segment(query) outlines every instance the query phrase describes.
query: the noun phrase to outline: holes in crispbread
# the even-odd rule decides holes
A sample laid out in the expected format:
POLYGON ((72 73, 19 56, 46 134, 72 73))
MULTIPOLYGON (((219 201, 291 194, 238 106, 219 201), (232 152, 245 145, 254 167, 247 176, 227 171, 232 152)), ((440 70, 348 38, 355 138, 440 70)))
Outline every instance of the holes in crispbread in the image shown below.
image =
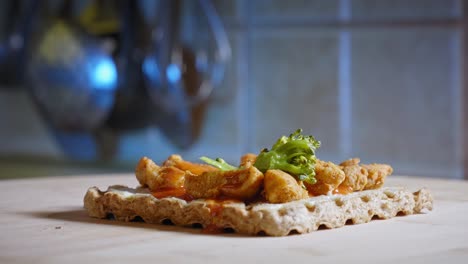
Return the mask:
POLYGON ((354 223, 355 222, 351 219, 347 219, 345 223, 345 225, 353 225, 354 223))
POLYGON ((371 219, 372 220, 380 220, 383 218, 381 218, 377 215, 373 215, 371 219))
POLYGON ((338 207, 342 207, 344 204, 344 202, 340 199, 335 199, 335 203, 338 207))
POLYGON ((395 196, 395 194, 387 191, 388 192, 384 192, 384 194, 388 197, 386 198, 393 199, 395 196))
POLYGON ((279 216, 283 216, 287 215, 287 209, 283 208, 279 209, 278 212, 279 216))
POLYGON ((192 228, 202 229, 203 227, 204 226, 200 223, 194 223, 190 226, 192 226, 192 228))
POLYGON ((166 225, 174 225, 174 224, 171 219, 165 218, 167 219, 163 219, 161 222, 161 224, 166 225))
POLYGON ((297 229, 293 229, 289 231, 288 235, 296 235, 301 234, 297 229))
POLYGON ((407 213, 403 211, 398 211, 400 212, 397 212, 396 216, 400 217, 401 216, 406 216, 407 214, 407 213))
POLYGON ((361 196, 361 200, 366 203, 368 203, 371 199, 369 196, 365 195, 366 196, 361 196))
POLYGON ((133 222, 145 222, 143 218, 140 216, 136 216, 130 221, 133 222))
POLYGON ((317 229, 318 230, 322 230, 331 229, 325 224, 320 224, 317 229))
POLYGON ((230 227, 225 227, 224 229, 223 227, 223 232, 226 233, 235 233, 236 232, 235 229, 234 229, 230 227))
POLYGON ((112 213, 107 213, 106 215, 106 219, 111 220, 115 220, 116 219, 114 214, 112 213))
POLYGON ((312 213, 315 212, 316 208, 316 206, 312 204, 307 204, 305 205, 308 211, 312 213))

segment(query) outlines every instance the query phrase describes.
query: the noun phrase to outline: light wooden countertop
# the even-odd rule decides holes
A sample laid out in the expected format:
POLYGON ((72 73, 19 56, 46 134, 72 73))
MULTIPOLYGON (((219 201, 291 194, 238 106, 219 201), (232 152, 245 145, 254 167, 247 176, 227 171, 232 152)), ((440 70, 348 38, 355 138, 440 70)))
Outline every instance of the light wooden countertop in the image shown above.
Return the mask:
POLYGON ((136 187, 136 179, 129 174, 56 177, 0 181, 0 263, 116 263, 142 261, 141 263, 260 263, 412 263, 467 263, 468 255, 468 182, 462 181, 390 176, 385 186, 406 186, 413 191, 425 186, 432 190, 435 199, 434 210, 427 214, 398 217, 388 220, 377 220, 361 225, 349 225, 339 229, 323 230, 304 235, 295 235, 284 237, 248 237, 234 234, 212 235, 201 234, 200 229, 196 229, 138 223, 127 223, 89 218, 83 208, 83 197, 88 187, 95 186, 105 189, 108 185, 121 184, 136 187))

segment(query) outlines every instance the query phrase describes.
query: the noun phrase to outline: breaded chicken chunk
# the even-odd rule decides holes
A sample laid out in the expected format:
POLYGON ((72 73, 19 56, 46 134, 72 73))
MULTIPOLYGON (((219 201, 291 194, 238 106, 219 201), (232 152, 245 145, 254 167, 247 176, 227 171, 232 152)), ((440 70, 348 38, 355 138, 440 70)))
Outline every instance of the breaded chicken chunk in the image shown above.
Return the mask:
POLYGON ((280 170, 267 170, 265 174, 264 185, 264 194, 267 201, 271 203, 284 203, 297 200, 304 199, 309 197, 307 190, 303 189, 301 186, 293 176, 287 173, 280 170))
POLYGON ((367 184, 365 185, 364 190, 375 189, 379 188, 383 185, 385 180, 387 176, 392 174, 394 169, 390 166, 386 164, 370 164, 368 165, 362 165, 363 168, 367 170, 368 174, 367 184))
POLYGON ((214 198, 220 196, 226 196, 232 198, 244 200, 248 200, 254 197, 260 190, 263 183, 264 175, 255 167, 251 166, 251 167, 243 169, 228 171, 224 171, 206 172, 200 175, 186 174, 185 187, 188 194, 195 198, 214 198))
POLYGON ((183 171, 189 171, 193 174, 198 175, 200 175, 205 172, 212 171, 216 171, 220 170, 210 165, 204 164, 193 163, 188 161, 183 160, 181 156, 179 155, 171 155, 163 164, 164 167, 174 166, 183 171))
POLYGON ((315 184, 304 183, 310 193, 314 195, 328 195, 333 191, 343 182, 345 178, 345 174, 338 165, 331 162, 327 162, 319 160, 316 161, 315 168, 315 173, 316 173, 315 177, 317 181, 315 184))
POLYGON ((191 196, 196 199, 201 198, 214 198, 220 196, 221 193, 220 188, 222 185, 226 183, 226 179, 221 171, 217 172, 206 172, 200 175, 196 175, 191 173, 187 173, 185 177, 185 188, 187 193, 191 196))
POLYGON ((342 167, 343 171, 345 174, 345 179, 341 185, 348 189, 352 191, 360 191, 364 189, 367 184, 368 180, 368 171, 362 167, 358 165, 353 165, 349 166, 346 166, 342 167))
POLYGON ((156 164, 150 159, 146 157, 142 157, 144 158, 141 158, 136 167, 135 172, 136 177, 139 183, 143 186, 147 186, 149 181, 150 180, 155 177, 157 177, 160 167, 156 164))
POLYGON ((231 171, 227 171, 223 173, 226 178, 226 183, 221 186, 221 191, 223 195, 234 198, 247 200, 253 198, 260 190, 263 185, 264 178, 264 174, 255 167, 251 165, 250 167, 243 169, 231 171))
POLYGON ((150 159, 146 157, 142 157, 137 165, 135 172, 137 178, 139 182, 142 186, 146 186, 152 191, 163 188, 181 188, 184 184, 184 178, 185 172, 173 166, 166 166, 160 167, 157 165, 150 159))
POLYGON ((248 153, 242 156, 241 155, 240 163, 240 167, 247 168, 253 166, 257 158, 257 155, 252 153, 248 153))
POLYGON ((183 171, 175 167, 171 166, 172 167, 161 167, 156 177, 152 177, 148 178, 147 184, 150 190, 154 191, 159 189, 166 188, 180 188, 184 186, 185 176, 186 172, 183 171))
POLYGON ((364 189, 368 181, 368 172, 366 169, 359 165, 360 159, 358 158, 354 158, 345 161, 340 164, 340 166, 343 171, 345 175, 345 178, 343 182, 340 186, 341 186, 345 189, 352 191, 360 191, 364 189))
POLYGON ((352 158, 347 160, 346 160, 340 163, 339 165, 343 167, 346 166, 359 165, 360 161, 360 158, 352 158))

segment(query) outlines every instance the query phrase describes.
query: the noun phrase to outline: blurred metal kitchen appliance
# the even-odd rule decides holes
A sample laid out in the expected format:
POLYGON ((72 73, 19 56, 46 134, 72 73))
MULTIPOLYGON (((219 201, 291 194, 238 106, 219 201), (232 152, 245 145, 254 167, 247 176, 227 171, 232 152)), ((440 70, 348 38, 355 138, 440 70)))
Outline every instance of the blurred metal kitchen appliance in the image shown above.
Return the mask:
POLYGON ((95 0, 77 12, 76 7, 80 1, 64 0, 54 9, 44 4, 36 8, 37 18, 29 46, 29 57, 27 65, 27 83, 35 102, 58 142, 68 157, 84 160, 109 159, 117 152, 120 134, 155 124, 173 144, 180 148, 188 148, 194 143, 200 133, 209 96, 222 79, 226 62, 230 57, 230 49, 225 30, 210 0, 156 0, 152 9, 149 2, 127 0, 115 1, 95 0), (156 10, 153 17, 146 15, 148 10, 156 10))

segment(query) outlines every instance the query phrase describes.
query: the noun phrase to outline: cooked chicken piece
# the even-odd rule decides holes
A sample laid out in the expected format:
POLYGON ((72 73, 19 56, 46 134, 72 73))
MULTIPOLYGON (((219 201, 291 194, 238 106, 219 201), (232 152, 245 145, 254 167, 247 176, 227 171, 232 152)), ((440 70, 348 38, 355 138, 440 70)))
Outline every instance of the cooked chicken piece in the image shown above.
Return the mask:
POLYGON ((161 168, 157 165, 150 159, 146 157, 142 157, 144 158, 141 158, 136 167, 135 172, 136 177, 139 182, 142 186, 147 186, 150 179, 157 177, 157 175, 160 169, 161 168))
POLYGON ((314 195, 328 195, 333 191, 344 181, 345 177, 344 173, 339 166, 331 162, 327 162, 319 160, 318 159, 315 165, 315 171, 316 175, 315 177, 317 181, 315 184, 309 184, 305 182, 304 183, 310 193, 314 195))
POLYGON ((221 195, 237 199, 246 200, 253 198, 259 191, 262 185, 264 176, 259 170, 252 166, 248 168, 244 169, 229 171, 222 171, 206 172, 200 175, 192 175, 188 174, 186 175, 185 186, 188 194, 195 198, 215 198, 221 196, 221 195))
POLYGON ((161 167, 156 177, 147 177, 147 184, 149 189, 153 191, 165 188, 180 188, 184 186, 185 176, 185 172, 173 166, 169 167, 161 167))
POLYGON ((220 170, 212 166, 206 164, 202 164, 194 163, 187 161, 183 160, 181 156, 179 155, 171 155, 163 164, 163 166, 174 166, 178 168, 183 171, 189 171, 193 174, 198 175, 200 175, 205 172, 212 171, 216 171, 220 170))
POLYGON ((175 166, 177 162, 183 161, 183 159, 180 155, 174 154, 172 155, 171 155, 164 161, 162 165, 165 166, 175 166))
POLYGON ((368 171, 368 176, 367 183, 364 188, 364 190, 375 189, 379 188, 383 185, 385 180, 387 176, 392 174, 393 170, 394 169, 390 166, 386 164, 371 164, 367 165, 362 165, 362 167, 368 171))
POLYGON ((284 203, 297 200, 304 199, 309 197, 307 190, 303 189, 295 178, 291 175, 287 173, 280 170, 267 170, 265 174, 264 185, 264 191, 265 197, 269 203, 284 203))
POLYGON ((353 165, 349 166, 346 166, 342 167, 343 171, 345 174, 345 179, 341 185, 339 185, 344 187, 342 188, 346 188, 348 189, 352 192, 353 191, 359 191, 363 190, 366 185, 368 181, 368 171, 359 165, 353 165))
POLYGON ((343 167, 346 166, 358 165, 360 163, 360 159, 358 158, 353 158, 346 160, 339 164, 339 165, 343 167))
POLYGON ((185 188, 187 193, 191 196, 196 199, 201 198, 214 198, 219 196, 221 192, 220 191, 220 186, 226 182, 226 180, 222 172, 218 171, 214 172, 206 172, 200 175, 196 175, 191 173, 186 174, 185 179, 185 188))
POLYGON ((235 198, 243 200, 247 200, 253 198, 260 190, 263 184, 264 178, 263 173, 259 171, 256 167, 250 165, 250 167, 243 169, 231 171, 226 171, 223 173, 226 179, 226 183, 222 185, 220 189, 222 194, 226 196, 235 198))
POLYGON ((345 174, 345 179, 340 186, 340 190, 349 190, 349 192, 358 191, 363 190, 366 185, 368 181, 368 171, 359 165, 360 159, 358 158, 354 158, 345 161, 340 164, 341 168, 345 174))
POLYGON ((157 165, 150 159, 146 157, 142 157, 137 165, 135 172, 137 178, 139 182, 142 186, 148 186, 149 189, 153 191, 162 188, 181 188, 184 184, 184 178, 185 172, 173 166, 165 166, 161 167, 157 165))
POLYGON ((248 168, 249 167, 253 166, 256 160, 257 156, 256 154, 248 153, 244 155, 243 155, 240 160, 240 167, 248 168))

